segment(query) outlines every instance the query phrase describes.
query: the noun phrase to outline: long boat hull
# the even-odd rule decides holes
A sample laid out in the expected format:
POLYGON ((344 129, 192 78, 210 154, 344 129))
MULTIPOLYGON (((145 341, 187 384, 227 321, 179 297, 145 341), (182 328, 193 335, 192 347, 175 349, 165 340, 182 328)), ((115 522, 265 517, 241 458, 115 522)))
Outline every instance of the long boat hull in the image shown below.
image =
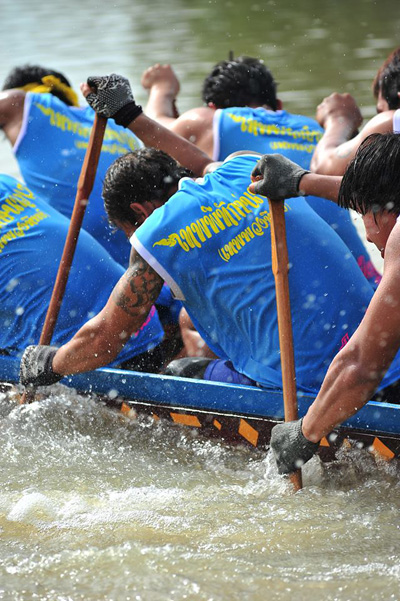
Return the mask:
MULTIPOLYGON (((94 393, 111 406, 131 415, 143 414, 197 429, 201 434, 251 446, 255 448, 264 449, 268 446, 272 427, 278 422, 283 420, 283 397, 279 391, 268 391, 253 387, 166 376, 103 368, 95 371, 64 378, 61 383, 84 393, 94 393)), ((364 408, 321 441, 319 453, 323 460, 332 460, 341 445, 363 448, 388 460, 400 457, 400 405, 374 402, 369 402, 364 408)), ((19 375, 19 360, 8 356, 0 356, 0 381, 17 383, 19 375)), ((314 397, 302 394, 298 397, 299 415, 303 416, 314 397)))

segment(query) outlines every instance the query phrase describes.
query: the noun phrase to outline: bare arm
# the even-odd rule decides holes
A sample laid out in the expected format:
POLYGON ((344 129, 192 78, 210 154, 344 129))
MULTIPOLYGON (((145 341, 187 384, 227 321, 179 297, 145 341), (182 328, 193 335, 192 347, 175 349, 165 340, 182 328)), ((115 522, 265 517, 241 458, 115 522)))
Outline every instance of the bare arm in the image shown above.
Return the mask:
MULTIPOLYGON (((181 137, 142 113, 133 120, 128 126, 131 131, 142 140, 145 145, 159 149, 169 154, 182 165, 188 168, 196 175, 202 175, 205 169, 211 161, 207 155, 189 141, 181 137)), ((86 97, 93 91, 87 83, 83 83, 80 87, 83 94, 86 97)))
POLYGON ((172 68, 168 65, 157 64, 145 71, 142 76, 142 84, 144 88, 149 90, 149 98, 145 110, 148 116, 172 130, 177 134, 190 141, 211 157, 213 153, 213 118, 216 110, 209 107, 200 107, 190 110, 179 116, 175 103, 176 97, 180 89, 180 84, 172 68))
POLYGON ((143 141, 146 146, 150 146, 164 151, 169 154, 182 165, 190 169, 196 175, 202 175, 204 171, 211 161, 209 156, 188 140, 184 138, 151 119, 142 113, 129 125, 129 129, 143 141))
POLYGON ((308 195, 319 196, 337 202, 338 194, 342 178, 341 176, 328 176, 310 173, 305 170, 301 167, 280 154, 263 155, 258 162, 252 172, 251 177, 252 182, 249 188, 250 192, 261 194, 270 198, 275 199, 291 198, 295 196, 308 195))
POLYGON ((354 414, 372 397, 400 347, 400 225, 397 223, 390 236, 386 247, 384 275, 360 325, 347 344, 338 354, 331 363, 317 398, 311 406, 303 421, 303 433, 310 440, 316 442, 331 431, 337 425, 354 414))
POLYGON ((14 89, 0 92, 0 127, 4 132, 11 144, 14 145, 18 137, 22 124, 25 95, 25 91, 14 89))
POLYGON ((202 357, 215 358, 217 357, 205 342, 195 328, 193 323, 185 308, 182 308, 179 317, 179 323, 183 342, 185 349, 185 355, 189 357, 202 357))
POLYGON ((179 92, 180 88, 179 80, 170 65, 164 65, 156 64, 143 72, 141 81, 143 88, 149 91, 149 96, 145 111, 149 117, 168 127, 174 122, 179 115, 176 105, 176 98, 179 92))
POLYGON ((300 179, 299 190, 306 196, 310 195, 328 199, 336 203, 337 203, 338 195, 342 178, 342 176, 324 175, 309 173, 311 174, 306 174, 300 179))
POLYGON ((321 103, 317 110, 317 120, 325 129, 325 133, 315 149, 311 164, 312 171, 327 175, 343 175, 349 162, 353 159, 358 148, 362 141, 372 133, 385 133, 393 130, 393 111, 388 111, 380 114, 371 119, 360 133, 352 138, 362 121, 361 114, 353 98, 348 94, 332 94, 321 103))
POLYGON ((107 364, 114 360, 131 335, 141 327, 160 292, 164 281, 136 252, 131 265, 116 285, 106 305, 99 314, 85 324, 70 341, 58 350, 53 360, 53 368, 55 372, 63 375, 89 371, 107 364))

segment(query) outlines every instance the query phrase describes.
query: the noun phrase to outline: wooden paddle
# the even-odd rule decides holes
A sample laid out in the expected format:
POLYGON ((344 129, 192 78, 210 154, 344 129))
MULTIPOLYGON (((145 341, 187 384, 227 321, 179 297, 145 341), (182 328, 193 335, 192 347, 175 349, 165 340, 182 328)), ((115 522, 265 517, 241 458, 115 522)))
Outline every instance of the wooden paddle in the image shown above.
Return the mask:
MULTIPOLYGON (((95 115, 94 122, 77 186, 77 192, 68 232, 56 279, 39 342, 42 345, 49 345, 52 338, 66 286, 87 204, 94 183, 104 135, 107 122, 106 118, 95 115)), ((27 387, 20 399, 20 404, 30 403, 34 400, 36 387, 27 387)))
MULTIPOLYGON (((295 369, 292 328, 288 279, 289 263, 286 236, 284 209, 284 201, 273 201, 268 198, 271 220, 272 268, 275 280, 279 338, 280 347, 285 421, 293 421, 298 419, 297 396, 296 392, 295 369)), ((290 475, 291 481, 296 491, 302 488, 301 469, 290 475)))

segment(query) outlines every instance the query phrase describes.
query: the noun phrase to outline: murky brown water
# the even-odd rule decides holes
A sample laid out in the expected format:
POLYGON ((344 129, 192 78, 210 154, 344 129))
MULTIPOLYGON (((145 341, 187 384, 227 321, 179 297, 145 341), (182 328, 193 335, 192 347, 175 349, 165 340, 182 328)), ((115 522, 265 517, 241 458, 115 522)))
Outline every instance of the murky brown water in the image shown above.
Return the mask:
POLYGON ((14 399, 1 398, 0 445, 2 484, 0 495, 0 599, 93 600, 221 600, 310 599, 317 595, 326 600, 399 599, 400 553, 398 521, 400 484, 398 467, 386 463, 377 466, 362 454, 344 457, 327 468, 313 460, 304 471, 304 490, 294 496, 287 482, 277 475, 268 455, 208 442, 179 427, 151 424, 146 421, 132 422, 93 402, 59 388, 50 399, 26 407, 17 406, 14 399))
MULTIPOLYGON (((364 454, 339 457, 337 464, 322 468, 316 460, 306 468, 304 490, 294 496, 285 481, 278 477, 268 456, 205 441, 177 427, 130 421, 61 388, 48 400, 21 408, 13 399, 0 395, 0 600, 92 601, 159 600, 307 600, 317 598, 332 601, 400 599, 399 468, 388 463, 377 466, 364 454)), ((263 56, 279 82, 280 95, 288 110, 313 115, 317 103, 332 90, 354 93, 367 118, 375 112, 370 85, 377 67, 399 42, 400 21, 395 0, 366 0, 253 2, 188 0, 99 2, 17 0, 1 3, 1 80, 14 65, 28 62, 45 64, 65 72, 76 87, 90 74, 117 71, 129 76, 140 102, 146 102, 138 83, 142 70, 155 62, 171 62, 182 80, 180 110, 199 105, 200 82, 213 63, 229 53, 263 56)), ((14 176, 18 173, 6 140, 0 144, 0 170, 14 176)))

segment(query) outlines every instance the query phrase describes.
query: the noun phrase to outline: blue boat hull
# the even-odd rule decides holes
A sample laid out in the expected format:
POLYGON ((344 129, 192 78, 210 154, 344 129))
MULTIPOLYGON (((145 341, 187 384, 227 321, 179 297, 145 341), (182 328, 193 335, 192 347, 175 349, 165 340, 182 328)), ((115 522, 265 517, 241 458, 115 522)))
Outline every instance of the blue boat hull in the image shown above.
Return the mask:
MULTIPOLYGON (((111 405, 125 412, 151 415, 155 419, 163 418, 173 422, 196 428, 207 436, 219 437, 229 441, 247 444, 259 448, 265 448, 269 443, 271 428, 279 421, 283 420, 283 397, 279 391, 266 391, 258 388, 197 380, 103 368, 95 371, 64 378, 61 383, 85 393, 94 393, 111 405)), ((388 459, 400 456, 400 405, 371 402, 321 442, 320 454, 323 459, 333 459, 335 453, 343 443, 362 446, 388 459)), ((0 356, 0 381, 18 383, 19 360, 8 356, 0 356)), ((298 395, 299 415, 304 415, 313 398, 307 395, 298 395)))

